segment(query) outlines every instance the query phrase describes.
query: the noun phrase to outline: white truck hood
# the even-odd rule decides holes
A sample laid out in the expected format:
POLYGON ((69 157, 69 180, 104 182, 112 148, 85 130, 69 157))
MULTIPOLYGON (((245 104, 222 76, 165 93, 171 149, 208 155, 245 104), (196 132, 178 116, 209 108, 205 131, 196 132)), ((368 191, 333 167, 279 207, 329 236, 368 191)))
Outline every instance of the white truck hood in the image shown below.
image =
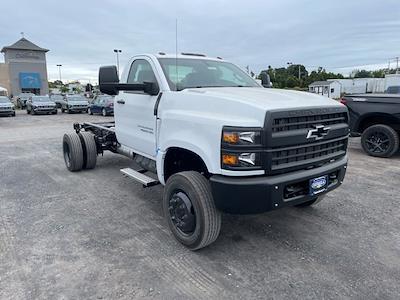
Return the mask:
POLYGON ((258 108, 264 110, 303 108, 319 106, 341 106, 342 104, 332 99, 311 93, 289 90, 266 88, 238 87, 211 87, 209 88, 200 88, 183 90, 187 93, 202 94, 209 96, 237 102, 250 105, 258 108))
POLYGON ((55 106, 55 103, 51 101, 42 102, 40 101, 33 101, 32 104, 36 106, 55 106))
POLYGON ((9 102, 7 103, 0 103, 0 107, 12 107, 13 105, 13 104, 9 102))

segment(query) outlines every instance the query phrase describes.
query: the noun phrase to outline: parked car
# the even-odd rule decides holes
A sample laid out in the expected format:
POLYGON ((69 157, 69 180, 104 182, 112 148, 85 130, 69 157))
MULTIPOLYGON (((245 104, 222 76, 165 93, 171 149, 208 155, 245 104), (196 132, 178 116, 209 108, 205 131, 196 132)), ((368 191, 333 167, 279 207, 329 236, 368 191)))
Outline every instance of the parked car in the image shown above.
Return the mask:
POLYGON ((3 116, 14 116, 16 115, 15 110, 15 106, 7 96, 0 96, 0 115, 3 116))
POLYGON ((18 95, 16 99, 17 105, 19 108, 24 109, 26 106, 26 102, 33 96, 35 96, 35 94, 31 93, 22 93, 18 95))
POLYGON ((60 94, 52 94, 50 97, 50 99, 56 103, 57 108, 61 108, 62 104, 64 101, 64 96, 60 94))
POLYGON ((399 149, 400 121, 400 94, 353 94, 351 95, 345 95, 340 101, 347 106, 349 111, 351 136, 361 136, 361 142, 363 150, 369 155, 379 157, 392 157, 399 149))
POLYGON ((105 95, 97 95, 93 100, 88 109, 88 112, 90 115, 95 114, 101 114, 104 116, 113 115, 114 113, 114 98, 113 96, 105 95))
POLYGON ((89 105, 89 103, 85 97, 81 95, 74 94, 72 95, 66 95, 61 103, 61 111, 62 113, 67 112, 67 113, 78 112, 87 112, 89 105))
POLYGON ((264 88, 238 67, 222 59, 190 54, 179 55, 179 66, 175 55, 145 55, 132 56, 120 80, 116 66, 101 67, 99 74, 99 85, 102 92, 116 97, 115 106, 115 122, 110 122, 74 124, 74 132, 63 136, 63 150, 66 167, 71 171, 95 168, 97 156, 106 150, 126 156, 135 161, 141 170, 135 170, 128 167, 121 169, 122 173, 147 187, 159 184, 165 185, 163 199, 163 212, 171 231, 177 240, 192 250, 203 248, 217 239, 221 226, 221 212, 236 214, 255 214, 291 206, 305 207, 318 203, 324 196, 342 184, 347 169, 348 119, 347 108, 336 101, 319 95, 290 90, 264 88), (176 66, 180 76, 176 76, 176 66))
POLYGON ((55 103, 51 100, 49 96, 32 96, 26 103, 26 105, 27 113, 32 115, 37 114, 57 114, 57 108, 55 103))
POLYGON ((387 94, 400 94, 400 86, 389 86, 386 91, 387 94))

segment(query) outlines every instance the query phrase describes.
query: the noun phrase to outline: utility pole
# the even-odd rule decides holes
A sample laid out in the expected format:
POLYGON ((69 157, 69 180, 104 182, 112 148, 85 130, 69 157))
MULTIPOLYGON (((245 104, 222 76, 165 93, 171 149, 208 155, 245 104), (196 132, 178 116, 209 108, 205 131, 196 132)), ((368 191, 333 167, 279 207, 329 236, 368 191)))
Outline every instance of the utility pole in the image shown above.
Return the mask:
POLYGON ((62 64, 57 64, 57 66, 59 70, 59 78, 60 82, 62 82, 61 73, 61 68, 62 64))
POLYGON ((117 49, 112 50, 116 53, 117 67, 118 77, 119 75, 119 53, 123 52, 121 51, 123 50, 117 49))

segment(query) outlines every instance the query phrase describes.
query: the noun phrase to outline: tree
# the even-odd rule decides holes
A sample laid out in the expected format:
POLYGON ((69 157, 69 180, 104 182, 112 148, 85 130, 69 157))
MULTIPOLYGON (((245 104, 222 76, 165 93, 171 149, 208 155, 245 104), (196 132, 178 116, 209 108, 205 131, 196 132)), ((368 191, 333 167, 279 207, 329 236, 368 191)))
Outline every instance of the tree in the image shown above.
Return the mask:
POLYGON ((363 70, 356 70, 352 71, 354 72, 354 78, 369 78, 373 77, 373 76, 371 71, 363 70))
POLYGON ((68 87, 64 86, 60 87, 61 94, 62 93, 67 93, 69 91, 68 87))

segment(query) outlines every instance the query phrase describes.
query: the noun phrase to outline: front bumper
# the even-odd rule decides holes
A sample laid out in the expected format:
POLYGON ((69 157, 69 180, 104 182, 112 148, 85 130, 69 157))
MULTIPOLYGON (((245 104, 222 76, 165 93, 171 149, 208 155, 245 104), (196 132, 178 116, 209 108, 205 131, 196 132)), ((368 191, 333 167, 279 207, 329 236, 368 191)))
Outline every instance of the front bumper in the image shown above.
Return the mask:
POLYGON ((324 194, 338 187, 342 182, 346 173, 347 163, 347 156, 345 156, 336 161, 320 167, 308 170, 303 170, 280 175, 270 176, 238 177, 231 177, 219 175, 213 175, 210 179, 213 197, 217 208, 223 212, 235 214, 249 214, 260 213, 281 208, 287 206, 291 206, 315 199, 316 196, 311 196, 308 192, 308 183, 310 179, 316 178, 325 175, 335 174, 336 179, 329 179, 327 190, 318 195, 324 194), (304 186, 304 194, 287 198, 287 192, 288 188, 293 186, 300 187, 304 186))
POLYGON ((89 107, 77 107, 71 106, 73 107, 68 107, 68 110, 71 112, 87 112, 88 108, 89 107))
POLYGON ((57 109, 56 107, 52 108, 44 108, 39 107, 35 108, 32 108, 32 110, 36 113, 40 114, 43 113, 43 114, 52 113, 58 110, 57 109))
POLYGON ((11 107, 10 109, 0 109, 0 115, 11 115, 15 114, 15 109, 14 111, 11 107))

